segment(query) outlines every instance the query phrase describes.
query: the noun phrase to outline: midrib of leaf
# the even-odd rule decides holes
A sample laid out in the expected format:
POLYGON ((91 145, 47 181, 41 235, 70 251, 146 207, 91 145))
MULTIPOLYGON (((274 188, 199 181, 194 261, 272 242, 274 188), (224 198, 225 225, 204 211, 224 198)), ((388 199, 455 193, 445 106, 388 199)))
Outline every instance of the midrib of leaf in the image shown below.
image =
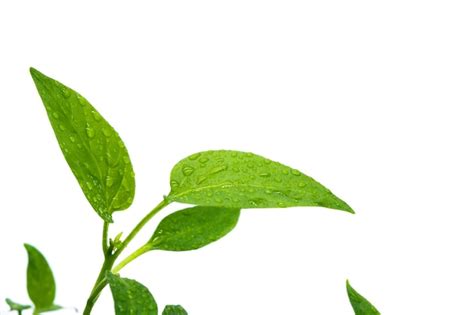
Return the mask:
MULTIPOLYGON (((272 189, 276 191, 278 191, 285 190, 285 188, 270 186, 263 186, 252 184, 232 184, 222 183, 224 184, 210 185, 193 189, 190 189, 182 192, 178 194, 171 194, 169 197, 173 199, 175 197, 181 197, 191 192, 199 192, 203 190, 210 189, 221 188, 221 189, 233 188, 246 187, 262 189, 272 189), (222 188, 222 186, 227 186, 224 188, 222 188)), ((291 191, 298 192, 306 194, 309 194, 309 192, 302 190, 296 189, 290 188, 292 189, 286 189, 291 191)))
MULTIPOLYGON (((118 185, 116 190, 115 193, 114 193, 109 206, 107 210, 110 212, 113 209, 111 209, 119 192, 120 192, 120 188, 122 187, 123 181, 124 180, 127 167, 125 164, 123 174, 121 175, 120 184, 118 185)), ((106 185, 106 182, 107 178, 108 176, 109 178, 111 168, 109 163, 107 161, 107 177, 105 177, 104 180, 105 180, 104 185, 106 185)), ((119 159, 123 157, 122 152, 124 151, 120 150, 119 151, 116 162, 117 161, 119 161, 119 159)), ((106 189, 106 200, 108 200, 108 192, 106 189)), ((108 145, 106 145, 106 148, 108 148, 108 145)))

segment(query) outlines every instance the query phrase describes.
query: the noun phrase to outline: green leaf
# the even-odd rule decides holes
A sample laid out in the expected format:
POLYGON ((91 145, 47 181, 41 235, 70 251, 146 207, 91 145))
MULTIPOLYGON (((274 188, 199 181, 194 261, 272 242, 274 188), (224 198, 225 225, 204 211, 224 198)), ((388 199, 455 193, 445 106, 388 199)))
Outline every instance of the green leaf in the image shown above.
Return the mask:
POLYGON ((347 292, 349 297, 349 299, 355 312, 355 315, 380 315, 380 313, 372 304, 356 291, 352 288, 348 280, 346 283, 347 292))
POLYGON ((188 314, 184 308, 182 306, 178 305, 167 305, 164 310, 162 314, 163 315, 188 315, 188 314))
POLYGON ((200 152, 182 160, 176 164, 171 173, 171 191, 168 198, 173 201, 204 206, 210 206, 236 208, 266 208, 304 206, 320 206, 328 208, 337 209, 353 213, 352 208, 319 183, 297 170, 254 154, 235 151, 227 151, 221 150, 200 152))
POLYGON ((172 251, 184 251, 197 249, 207 245, 221 238, 230 232, 236 225, 238 221, 240 213, 240 209, 228 208, 206 207, 197 206, 175 212, 164 218, 159 224, 152 237, 149 242, 153 249, 158 249, 172 251))
POLYGON ((9 305, 11 311, 17 311, 19 315, 21 315, 23 310, 30 309, 31 307, 30 305, 26 305, 17 303, 8 298, 5 300, 8 305, 9 305))
POLYGON ((146 315, 158 315, 158 307, 152 295, 145 286, 134 280, 120 277, 108 271, 107 276, 107 280, 110 285, 115 305, 115 315, 135 315, 139 314, 146 315))
POLYGON ((88 101, 76 92, 57 81, 46 76, 31 67, 30 72, 47 111, 48 116, 62 151, 66 160, 79 183, 87 199, 98 214, 107 222, 112 222, 111 212, 127 209, 132 203, 135 191, 135 183, 134 174, 128 153, 119 135, 88 101))
POLYGON ((27 288, 29 296, 35 307, 35 312, 46 311, 54 307, 55 289, 56 291, 54 277, 52 271, 43 255, 34 247, 28 244, 24 244, 28 254, 27 281, 27 288))

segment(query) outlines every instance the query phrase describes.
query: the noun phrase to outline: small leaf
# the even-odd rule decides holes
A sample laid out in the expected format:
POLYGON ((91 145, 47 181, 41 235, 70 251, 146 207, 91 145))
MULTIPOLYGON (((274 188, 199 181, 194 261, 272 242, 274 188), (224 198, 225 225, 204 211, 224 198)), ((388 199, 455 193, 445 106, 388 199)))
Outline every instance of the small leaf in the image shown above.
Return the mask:
POLYGON ((347 292, 349 297, 349 299, 355 312, 355 315, 380 315, 380 313, 372 304, 356 291, 352 288, 348 280, 346 283, 347 292))
POLYGON ((47 111, 48 116, 64 156, 88 200, 97 213, 107 222, 112 222, 111 212, 127 209, 132 203, 135 191, 135 183, 134 174, 128 152, 118 134, 87 100, 73 90, 58 82, 31 68, 31 74, 47 111))
POLYGON ((188 315, 188 314, 184 308, 182 306, 178 305, 167 305, 164 310, 162 314, 163 315, 188 315))
POLYGON ((29 296, 35 307, 35 312, 51 310, 55 305, 53 304, 55 296, 55 283, 52 271, 43 255, 34 247, 28 244, 24 244, 28 254, 27 281, 27 288, 29 296))
POLYGON ((17 311, 19 315, 21 315, 23 310, 30 309, 31 307, 30 305, 26 305, 17 303, 8 298, 5 300, 8 305, 9 305, 11 311, 17 311))
POLYGON ((184 251, 197 249, 207 245, 221 238, 230 232, 236 226, 240 213, 240 209, 227 208, 205 207, 198 206, 178 211, 171 214, 163 219, 158 226, 149 242, 153 249, 158 249, 172 251, 184 251))
POLYGON ((195 154, 177 163, 171 173, 171 191, 168 197, 173 201, 204 206, 210 206, 236 208, 264 208, 306 206, 320 206, 328 208, 337 209, 353 213, 349 205, 337 197, 333 193, 316 181, 297 170, 254 154, 235 151, 221 151, 206 151, 195 154))
POLYGON ((139 314, 146 315, 158 315, 158 307, 152 295, 146 287, 135 280, 120 277, 109 272, 107 274, 107 280, 110 285, 115 305, 115 315, 135 315, 139 314))

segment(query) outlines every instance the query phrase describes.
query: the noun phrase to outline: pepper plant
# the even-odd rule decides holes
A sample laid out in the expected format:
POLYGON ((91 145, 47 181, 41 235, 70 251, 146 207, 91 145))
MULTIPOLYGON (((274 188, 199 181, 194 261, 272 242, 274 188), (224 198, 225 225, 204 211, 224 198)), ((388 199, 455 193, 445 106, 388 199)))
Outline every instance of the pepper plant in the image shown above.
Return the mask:
MULTIPOLYGON (((158 250, 173 251, 185 251, 198 249, 223 237, 235 227, 238 221, 241 209, 256 208, 282 208, 300 206, 317 206, 354 213, 350 206, 317 181, 295 169, 252 153, 227 150, 204 151, 189 156, 178 162, 171 171, 169 193, 123 238, 122 234, 109 238, 109 227, 113 222, 113 212, 129 209, 133 201, 135 192, 135 177, 129 153, 119 135, 94 107, 82 95, 31 67, 31 75, 44 105, 58 143, 67 162, 87 199, 103 223, 102 242, 103 262, 85 305, 83 314, 90 314, 103 289, 109 285, 114 301, 116 314, 158 314, 158 306, 150 291, 136 280, 121 277, 119 273, 125 266, 146 253, 158 250), (169 215, 162 220, 148 240, 128 256, 123 258, 122 253, 147 223, 160 211, 173 202, 193 205, 169 215)), ((25 245, 28 253, 27 289, 34 306, 34 315, 62 308, 54 303, 56 289, 52 271, 43 255, 31 245, 25 245)), ((347 290, 356 315, 380 313, 347 283, 347 290)), ((168 315, 188 314, 180 305, 167 305, 161 314, 168 315)), ((7 300, 11 308, 19 313, 30 307, 7 300)))

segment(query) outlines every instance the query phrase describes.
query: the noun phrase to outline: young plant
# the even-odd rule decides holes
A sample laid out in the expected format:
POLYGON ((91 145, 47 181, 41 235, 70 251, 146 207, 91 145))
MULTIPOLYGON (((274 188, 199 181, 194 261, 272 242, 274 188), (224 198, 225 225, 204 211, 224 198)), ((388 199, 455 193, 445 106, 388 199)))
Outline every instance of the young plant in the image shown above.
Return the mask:
MULTIPOLYGON (((41 252, 31 245, 27 244, 24 245, 28 255, 27 278, 27 288, 28 294, 34 306, 33 314, 37 314, 60 309, 63 307, 54 304, 56 289, 53 273, 47 261, 41 252)), ((6 299, 6 303, 9 305, 11 310, 17 311, 19 315, 21 315, 24 310, 31 308, 31 305, 25 305, 16 303, 9 299, 6 299)))
MULTIPOLYGON (((103 222, 102 245, 104 260, 83 312, 89 315, 103 288, 109 285, 114 299, 116 314, 158 314, 158 307, 151 293, 137 281, 120 277, 118 273, 123 267, 145 253, 156 250, 183 251, 198 249, 219 239, 231 231, 237 223, 241 209, 307 206, 319 206, 354 213, 350 206, 318 182, 297 170, 252 153, 227 150, 204 151, 191 155, 177 163, 171 171, 170 182, 171 190, 158 205, 139 221, 123 240, 120 235, 110 240, 108 234, 109 225, 113 223, 113 213, 129 208, 133 201, 135 192, 135 178, 131 161, 127 150, 119 135, 91 104, 75 91, 31 67, 31 74, 46 109, 51 124, 64 156, 86 197, 103 222), (173 202, 195 205, 173 213, 161 221, 148 241, 122 260, 117 262, 123 251, 147 223, 161 210, 173 202)), ((181 306, 169 305, 164 308, 163 315, 187 314, 181 306)))

